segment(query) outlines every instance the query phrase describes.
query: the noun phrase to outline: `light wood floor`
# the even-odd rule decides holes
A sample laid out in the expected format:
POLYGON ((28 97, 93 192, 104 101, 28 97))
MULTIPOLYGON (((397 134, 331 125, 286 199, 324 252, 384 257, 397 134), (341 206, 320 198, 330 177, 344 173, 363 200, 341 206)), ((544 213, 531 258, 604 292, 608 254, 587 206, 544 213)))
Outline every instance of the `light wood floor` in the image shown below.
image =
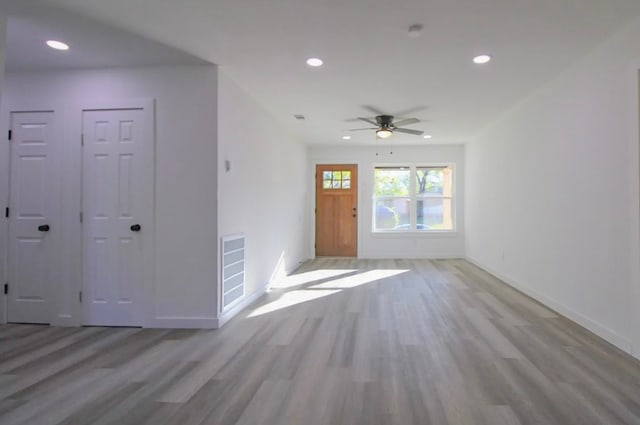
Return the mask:
POLYGON ((640 363, 576 325, 508 287, 496 279, 462 260, 384 260, 380 261, 321 259, 306 263, 296 275, 279 284, 288 288, 277 289, 218 331, 87 328, 58 328, 24 325, 0 325, 0 424, 70 424, 283 425, 350 424, 377 425, 468 424, 640 424, 640 363))

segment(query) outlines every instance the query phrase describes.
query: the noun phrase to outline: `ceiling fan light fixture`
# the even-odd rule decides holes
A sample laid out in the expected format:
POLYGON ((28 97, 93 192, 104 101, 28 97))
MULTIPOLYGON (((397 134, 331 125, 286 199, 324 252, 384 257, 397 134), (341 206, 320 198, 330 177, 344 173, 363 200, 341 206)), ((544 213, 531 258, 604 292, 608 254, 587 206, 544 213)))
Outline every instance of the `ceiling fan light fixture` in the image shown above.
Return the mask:
POLYGON ((381 128, 377 130, 376 133, 378 137, 384 139, 388 138, 392 135, 393 131, 388 128, 381 128))

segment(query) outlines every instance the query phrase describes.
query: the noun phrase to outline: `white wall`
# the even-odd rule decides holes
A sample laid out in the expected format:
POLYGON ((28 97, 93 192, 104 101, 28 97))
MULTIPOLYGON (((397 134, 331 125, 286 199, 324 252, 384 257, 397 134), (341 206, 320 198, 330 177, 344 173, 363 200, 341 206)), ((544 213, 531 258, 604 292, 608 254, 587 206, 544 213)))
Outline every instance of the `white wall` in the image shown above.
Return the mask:
MULTIPOLYGON (((460 145, 434 145, 421 147, 409 146, 394 146, 391 139, 385 148, 368 146, 316 146, 309 150, 310 162, 306 179, 312 197, 309 202, 310 234, 315 235, 315 225, 313 211, 315 204, 315 164, 358 164, 358 258, 464 258, 464 173, 464 147, 460 145), (373 172, 375 165, 383 164, 397 165, 410 164, 420 165, 431 164, 454 164, 454 192, 456 207, 456 231, 451 233, 427 233, 418 235, 378 234, 372 233, 372 220, 373 172)), ((314 252, 312 235, 309 250, 311 256, 314 252)))
MULTIPOLYGON (((6 38, 7 18, 4 12, 0 10, 0 102, 2 99, 4 72, 6 38)), ((5 278, 5 268, 6 248, 5 243, 0 242, 0 278, 5 278)), ((0 216, 0 241, 7 241, 7 220, 2 213, 0 216)), ((7 154, 0 147, 0 170, 8 169, 9 158, 7 154)), ((8 193, 8 181, 0 182, 0 200, 7 199, 8 193)), ((6 304, 4 301, 0 303, 0 324, 6 316, 6 304)), ((4 285, 5 280, 1 280, 0 284, 4 285)), ((1 298, 5 295, 0 295, 1 298)))
MULTIPOLYGON (((280 268, 280 272, 290 272, 299 266, 300 262, 307 259, 307 202, 308 196, 306 183, 307 149, 303 143, 274 121, 273 117, 249 95, 224 73, 220 71, 219 78, 218 182, 218 202, 219 206, 218 225, 220 236, 244 232, 246 239, 246 296, 244 305, 263 293, 273 274, 280 268), (230 161, 231 168, 229 172, 225 171, 224 161, 230 161)), ((225 315, 220 321, 225 322, 229 315, 225 315)))
POLYGON ((617 34, 563 74, 540 89, 483 131, 476 139, 467 145, 467 232, 466 249, 468 258, 625 350, 630 351, 635 341, 635 355, 640 357, 640 294, 638 277, 638 72, 640 61, 640 19, 617 34))
MULTIPOLYGON (((6 131, 8 111, 11 106, 66 105, 61 112, 65 125, 65 148, 63 209, 68 237, 63 248, 68 261, 64 265, 61 293, 66 294, 58 302, 56 316, 67 318, 69 324, 79 323, 79 306, 75 299, 80 286, 80 234, 77 219, 80 202, 80 110, 82 105, 103 101, 117 101, 150 97, 156 101, 155 255, 153 299, 146 326, 215 326, 217 313, 217 275, 216 260, 218 251, 216 210, 217 164, 217 70, 215 66, 188 66, 10 74, 6 76, 2 99, 2 131, 6 131)), ((6 160, 0 166, 3 181, 8 177, 6 160)), ((6 157, 5 148, 0 157, 6 157)))
POLYGON ((2 90, 2 82, 4 77, 5 59, 6 33, 7 31, 7 17, 6 13, 0 10, 0 95, 2 90))

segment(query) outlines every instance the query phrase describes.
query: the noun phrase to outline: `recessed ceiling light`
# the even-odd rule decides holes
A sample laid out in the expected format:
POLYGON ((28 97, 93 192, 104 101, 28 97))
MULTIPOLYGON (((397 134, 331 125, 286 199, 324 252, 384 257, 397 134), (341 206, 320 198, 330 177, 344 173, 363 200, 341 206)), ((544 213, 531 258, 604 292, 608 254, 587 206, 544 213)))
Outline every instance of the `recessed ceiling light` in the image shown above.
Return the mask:
POLYGON ((54 40, 49 40, 45 43, 50 47, 57 50, 69 50, 69 45, 63 42, 54 40))
POLYGON ((322 66, 323 64, 323 63, 322 59, 318 58, 308 58, 306 62, 309 66, 316 67, 322 66))
POLYGON ((477 64, 483 64, 487 63, 491 60, 491 56, 487 54, 482 54, 473 58, 473 62, 477 64))
POLYGON ((427 134, 423 136, 425 139, 431 139, 433 136, 429 134, 427 134))
POLYGON ((341 139, 346 140, 351 140, 352 137, 348 135, 345 135, 341 137, 343 138, 341 139))

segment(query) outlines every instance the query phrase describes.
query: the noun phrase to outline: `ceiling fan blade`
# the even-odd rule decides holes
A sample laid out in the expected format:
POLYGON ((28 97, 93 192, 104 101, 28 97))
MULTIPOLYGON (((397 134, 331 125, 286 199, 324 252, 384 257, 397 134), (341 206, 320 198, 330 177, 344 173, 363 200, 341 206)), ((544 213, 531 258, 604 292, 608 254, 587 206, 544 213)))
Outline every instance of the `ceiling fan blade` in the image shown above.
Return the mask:
POLYGON ((405 133, 415 135, 422 135, 424 132, 425 131, 417 130, 402 128, 395 128, 394 131, 395 132, 405 133))
POLYGON ((358 117, 358 120, 364 121, 370 124, 378 126, 378 123, 374 121, 373 120, 368 118, 358 117))
POLYGON ((388 115, 386 114, 373 106, 367 105, 363 105, 362 107, 372 112, 376 115, 388 115))
POLYGON ((410 118, 406 119, 396 122, 393 123, 394 127, 399 126, 415 124, 420 122, 420 120, 416 118, 410 118))
POLYGON ((423 105, 419 106, 418 106, 401 111, 394 114, 394 116, 399 117, 406 116, 410 114, 428 109, 428 107, 423 105))
POLYGON ((348 131, 354 131, 371 130, 376 130, 379 128, 377 127, 373 128, 365 128, 351 129, 345 130, 348 131))

